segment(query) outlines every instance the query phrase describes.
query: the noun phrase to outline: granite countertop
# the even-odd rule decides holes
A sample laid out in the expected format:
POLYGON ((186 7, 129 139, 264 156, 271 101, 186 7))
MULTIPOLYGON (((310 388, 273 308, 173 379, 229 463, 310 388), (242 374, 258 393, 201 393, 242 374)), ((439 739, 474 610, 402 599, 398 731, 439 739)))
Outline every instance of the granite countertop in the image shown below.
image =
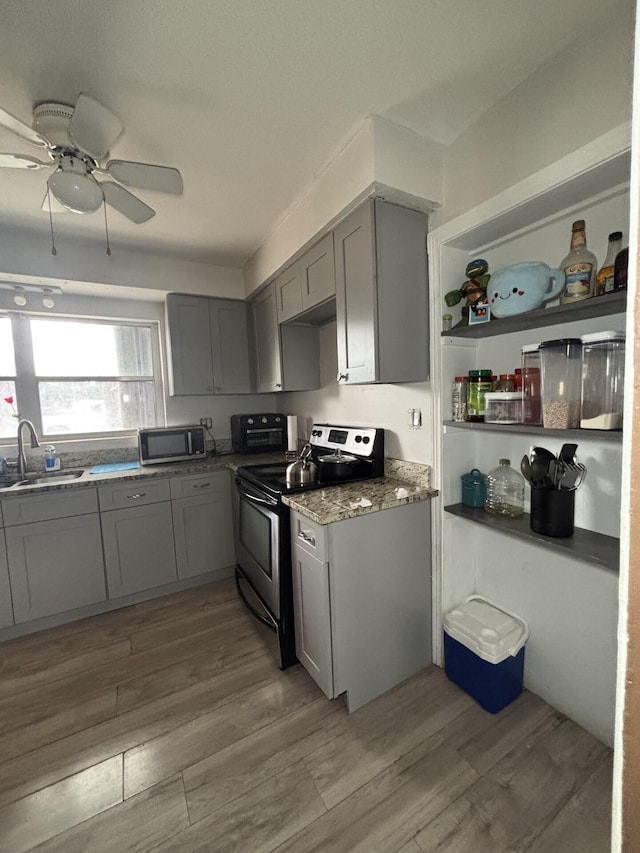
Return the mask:
POLYGON ((419 501, 430 500, 438 495, 438 491, 430 487, 430 466, 398 460, 385 459, 385 477, 379 479, 334 485, 304 493, 282 496, 283 503, 319 524, 323 525, 419 501))
POLYGON ((121 471, 93 474, 90 467, 69 469, 75 471, 82 470, 82 474, 72 479, 64 479, 65 467, 59 471, 60 478, 52 477, 50 482, 28 485, 16 485, 0 489, 0 498, 4 499, 29 494, 45 493, 87 487, 92 487, 149 478, 170 477, 229 469, 234 473, 241 465, 258 464, 266 462, 284 462, 283 453, 245 455, 232 453, 218 456, 209 456, 203 460, 159 464, 121 471))

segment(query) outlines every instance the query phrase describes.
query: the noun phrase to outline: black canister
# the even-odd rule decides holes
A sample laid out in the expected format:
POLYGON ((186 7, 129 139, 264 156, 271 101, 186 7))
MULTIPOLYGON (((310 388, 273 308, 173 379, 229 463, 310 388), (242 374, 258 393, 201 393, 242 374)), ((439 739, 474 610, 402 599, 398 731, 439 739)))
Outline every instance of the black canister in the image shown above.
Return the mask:
POLYGON ((574 527, 575 490, 567 490, 536 488, 531 486, 531 503, 530 526, 533 531, 551 537, 561 538, 573 535, 574 527))

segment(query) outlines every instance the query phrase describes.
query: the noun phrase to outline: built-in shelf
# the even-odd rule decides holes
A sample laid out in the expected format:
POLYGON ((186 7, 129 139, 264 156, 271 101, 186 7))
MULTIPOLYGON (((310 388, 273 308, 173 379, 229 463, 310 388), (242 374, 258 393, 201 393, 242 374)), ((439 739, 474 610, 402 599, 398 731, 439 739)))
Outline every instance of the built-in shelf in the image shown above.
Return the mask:
POLYGON ((576 442, 586 439, 595 439, 615 443, 621 443, 623 432, 618 430, 568 429, 553 429, 531 424, 504 424, 477 422, 444 421, 444 428, 448 428, 511 433, 526 435, 534 435, 564 438, 576 442))
POLYGON ((541 327, 601 317, 626 311, 626 290, 570 304, 564 304, 548 308, 543 308, 500 319, 494 319, 486 323, 464 326, 441 333, 442 337, 455 337, 477 339, 502 335, 541 327))
POLYGON ((473 508, 460 504, 445 506, 445 511, 504 534, 526 540, 567 555, 617 572, 619 568, 619 558, 620 542, 618 538, 575 527, 572 537, 560 538, 545 536, 532 530, 530 526, 530 516, 526 514, 519 518, 511 518, 492 515, 481 508, 473 508))

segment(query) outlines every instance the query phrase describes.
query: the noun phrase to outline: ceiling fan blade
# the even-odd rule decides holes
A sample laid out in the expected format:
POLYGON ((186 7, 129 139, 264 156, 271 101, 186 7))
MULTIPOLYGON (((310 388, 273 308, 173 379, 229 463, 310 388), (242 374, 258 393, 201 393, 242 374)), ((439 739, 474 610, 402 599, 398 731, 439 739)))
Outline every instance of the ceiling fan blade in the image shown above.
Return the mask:
POLYGON ((132 187, 157 191, 174 194, 181 194, 183 190, 183 182, 180 172, 174 168, 130 161, 118 160, 110 160, 106 166, 106 171, 121 184, 132 187))
POLYGON ((149 220, 155 215, 155 211, 123 187, 113 182, 105 181, 100 184, 104 194, 105 201, 123 215, 135 223, 140 224, 149 220))
POLYGON ((1 108, 0 109, 0 127, 4 127, 23 139, 42 148, 48 149, 49 145, 43 137, 29 126, 1 108))
POLYGON ((36 170, 45 167, 51 167, 54 163, 41 161, 28 155, 23 155, 7 153, 0 153, 0 168, 18 168, 36 170))
POLYGON ((123 126, 120 120, 109 110, 97 101, 85 94, 79 94, 69 126, 69 137, 76 146, 94 159, 99 160, 106 156, 110 148, 122 132, 123 126))

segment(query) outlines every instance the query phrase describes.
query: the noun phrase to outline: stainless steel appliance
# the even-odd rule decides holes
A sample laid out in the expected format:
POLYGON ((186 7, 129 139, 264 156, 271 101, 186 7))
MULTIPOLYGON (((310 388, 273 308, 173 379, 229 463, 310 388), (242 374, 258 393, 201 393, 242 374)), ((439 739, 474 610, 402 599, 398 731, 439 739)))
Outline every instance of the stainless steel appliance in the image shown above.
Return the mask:
POLYGON ((163 428, 146 428, 138 430, 138 442, 139 458, 141 465, 147 465, 178 461, 183 461, 195 458, 205 458, 206 450, 204 430, 203 426, 176 426, 163 428))
POLYGON ((234 516, 236 544, 236 583, 241 599, 273 640, 280 667, 284 669, 297 662, 295 648, 289 508, 282 503, 282 496, 354 481, 384 476, 384 429, 375 428, 348 427, 314 423, 309 440, 314 465, 323 456, 335 454, 339 450, 355 458, 347 474, 341 470, 339 479, 335 479, 335 468, 319 464, 317 482, 303 484, 288 482, 286 474, 288 465, 286 461, 239 467, 236 475, 236 498, 234 516))
POLYGON ((286 416, 279 414, 244 414, 244 415, 231 415, 231 430, 232 450, 237 453, 261 453, 285 450, 286 434, 286 416))

